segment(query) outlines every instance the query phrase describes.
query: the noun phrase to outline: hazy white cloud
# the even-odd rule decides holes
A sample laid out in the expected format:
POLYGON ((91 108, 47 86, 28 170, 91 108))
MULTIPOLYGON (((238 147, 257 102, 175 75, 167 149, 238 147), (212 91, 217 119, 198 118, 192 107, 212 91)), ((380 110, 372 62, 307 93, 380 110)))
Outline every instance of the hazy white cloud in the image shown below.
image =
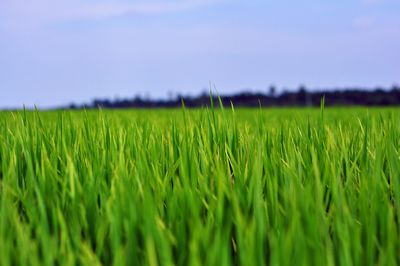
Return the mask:
POLYGON ((376 4, 385 2, 385 0, 363 0, 361 1, 365 4, 376 4))
POLYGON ((374 18, 370 16, 361 16, 354 18, 354 20, 352 22, 352 26, 355 28, 369 28, 373 26, 375 21, 374 22, 374 18))
POLYGON ((16 29, 20 28, 33 27, 49 23, 60 22, 74 20, 86 20, 101 19, 126 15, 145 14, 156 14, 176 12, 181 12, 223 2, 223 0, 186 0, 164 1, 145 1, 141 0, 131 1, 91 1, 91 2, 80 0, 38 0, 34 1, 14 0, 5 0, 0 2, 0 27, 16 29))
POLYGON ((163 13, 178 12, 201 7, 216 3, 222 1, 218 0, 187 0, 185 1, 155 2, 148 2, 140 1, 135 3, 123 2, 108 2, 96 4, 87 4, 79 6, 79 9, 71 10, 70 16, 73 18, 91 19, 111 17, 124 15, 135 14, 158 14, 163 13))

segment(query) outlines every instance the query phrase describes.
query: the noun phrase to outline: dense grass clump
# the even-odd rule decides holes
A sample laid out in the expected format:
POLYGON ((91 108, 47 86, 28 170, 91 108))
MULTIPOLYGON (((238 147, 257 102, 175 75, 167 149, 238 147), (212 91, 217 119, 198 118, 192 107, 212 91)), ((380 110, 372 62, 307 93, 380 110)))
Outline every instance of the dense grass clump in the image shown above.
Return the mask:
POLYGON ((0 265, 245 265, 395 265, 400 263, 400 120, 398 109, 329 109, 197 110, 40 112, 0 112, 0 265))

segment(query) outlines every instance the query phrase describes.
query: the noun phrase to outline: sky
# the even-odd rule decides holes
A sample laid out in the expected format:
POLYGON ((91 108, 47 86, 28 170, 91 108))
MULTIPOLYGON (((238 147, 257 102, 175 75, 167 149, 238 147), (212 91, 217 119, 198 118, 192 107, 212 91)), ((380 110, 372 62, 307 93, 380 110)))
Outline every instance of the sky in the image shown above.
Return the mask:
POLYGON ((355 86, 373 88, 377 86, 389 87, 400 82, 400 0, 281 0, 277 1, 259 0, 242 1, 236 0, 46 0, 0 0, 0 108, 9 108, 25 106, 51 107, 75 103, 88 103, 97 98, 119 99, 136 97, 167 98, 178 94, 196 95, 215 86, 219 93, 232 93, 244 90, 266 91, 272 83, 280 90, 298 88, 300 84, 311 88, 329 88, 355 86))

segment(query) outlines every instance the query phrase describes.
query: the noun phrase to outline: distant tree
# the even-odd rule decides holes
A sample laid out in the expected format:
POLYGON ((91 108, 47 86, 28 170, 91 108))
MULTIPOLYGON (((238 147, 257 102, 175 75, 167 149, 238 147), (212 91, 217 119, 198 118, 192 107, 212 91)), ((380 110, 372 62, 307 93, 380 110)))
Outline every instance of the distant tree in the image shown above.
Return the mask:
POLYGON ((141 95, 140 94, 136 94, 133 100, 135 102, 142 102, 141 95))
POLYGON ((276 87, 273 85, 272 84, 269 88, 269 96, 271 97, 275 97, 276 91, 276 87))
POLYGON ((173 101, 173 93, 170 89, 168 92, 168 101, 173 101))
MULTIPOLYGON (((395 105, 400 105, 400 86, 396 84, 389 88, 380 88, 380 87, 373 89, 353 88, 330 90, 316 90, 308 91, 304 85, 300 86, 296 92, 291 91, 286 88, 282 88, 282 91, 277 96, 275 86, 271 85, 269 89, 269 93, 254 93, 249 90, 231 95, 220 95, 223 105, 228 106, 232 103, 236 106, 254 107, 258 107, 260 103, 264 106, 318 106, 320 102, 321 97, 325 96, 327 106, 339 105, 343 106, 348 105, 378 106, 395 105)), ((136 97, 128 99, 120 99, 116 97, 116 100, 96 99, 89 104, 78 105, 70 104, 68 109, 95 108, 146 108, 169 107, 180 107, 184 101, 186 108, 208 106, 210 101, 208 92, 204 91, 199 95, 194 97, 177 94, 175 99, 163 100, 157 100, 151 99, 149 95, 142 96, 138 94, 136 97)), ((213 99, 218 102, 214 94, 213 99)))
POLYGON ((298 89, 297 97, 300 102, 302 105, 306 105, 307 91, 305 86, 304 85, 300 85, 298 89))
POLYGON ((312 97, 311 93, 308 92, 306 86, 301 84, 298 90, 298 97, 301 104, 307 106, 312 106, 312 97))

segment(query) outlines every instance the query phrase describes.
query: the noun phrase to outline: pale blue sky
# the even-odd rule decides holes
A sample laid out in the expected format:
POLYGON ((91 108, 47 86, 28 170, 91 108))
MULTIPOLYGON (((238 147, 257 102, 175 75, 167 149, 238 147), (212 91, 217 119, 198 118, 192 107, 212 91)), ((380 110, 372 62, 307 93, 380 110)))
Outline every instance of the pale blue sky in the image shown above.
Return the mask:
POLYGON ((167 97, 168 93, 197 94, 207 88, 210 82, 215 84, 220 93, 229 93, 248 88, 267 91, 270 84, 274 84, 279 88, 296 88, 302 83, 309 87, 390 86, 400 81, 400 0, 301 0, 297 1, 181 0, 164 1, 116 0, 34 0, 29 3, 24 0, 0 0, 0 107, 19 107, 23 105, 45 107, 74 103, 90 102, 94 98, 132 97, 137 94, 155 97, 167 97))

